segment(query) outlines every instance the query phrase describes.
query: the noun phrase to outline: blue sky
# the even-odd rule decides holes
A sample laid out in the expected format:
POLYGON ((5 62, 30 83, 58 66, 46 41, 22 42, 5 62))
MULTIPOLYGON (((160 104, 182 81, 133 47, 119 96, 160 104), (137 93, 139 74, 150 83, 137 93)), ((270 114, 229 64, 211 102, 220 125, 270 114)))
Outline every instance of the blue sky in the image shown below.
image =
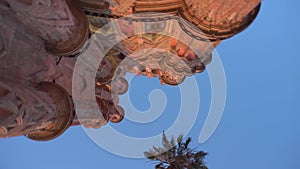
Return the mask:
MULTIPOLYGON (((196 76, 201 96, 200 109, 196 124, 188 135, 193 137, 193 146, 209 153, 206 160, 209 169, 280 169, 284 168, 295 169, 300 169, 300 128, 299 124, 300 114, 300 80, 299 76, 300 70, 300 58, 298 53, 299 43, 300 12, 299 8, 300 2, 295 0, 288 1, 264 1, 259 15, 255 21, 247 30, 236 36, 223 42, 217 49, 223 63, 227 80, 227 99, 224 114, 221 122, 213 136, 205 144, 198 144, 198 137, 210 105, 210 84, 207 72, 196 76)), ((89 139, 81 127, 72 127, 64 135, 52 141, 40 143, 32 141, 24 137, 20 137, 0 140, 0 169, 86 169, 95 169, 108 168, 117 169, 121 168, 142 169, 154 169, 152 163, 144 159, 132 159, 120 157, 109 153, 99 147, 89 139)), ((144 125, 131 123, 126 120, 113 128, 132 136, 141 137, 155 135, 166 129, 174 120, 178 112, 179 95, 177 87, 160 86, 155 79, 149 80, 145 78, 135 78, 130 88, 133 104, 140 110, 145 110, 149 108, 148 96, 150 91, 158 88, 164 90, 168 99, 168 103, 164 114, 158 121, 144 125)))

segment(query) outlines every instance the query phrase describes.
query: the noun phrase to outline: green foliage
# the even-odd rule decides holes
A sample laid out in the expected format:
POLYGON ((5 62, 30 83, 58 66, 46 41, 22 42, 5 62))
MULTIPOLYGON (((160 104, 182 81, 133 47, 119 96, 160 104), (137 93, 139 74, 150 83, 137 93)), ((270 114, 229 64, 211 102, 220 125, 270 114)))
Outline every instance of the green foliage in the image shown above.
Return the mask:
POLYGON ((154 169, 208 169, 205 165, 204 159, 207 154, 206 152, 200 151, 195 151, 188 147, 192 140, 193 139, 189 138, 185 141, 183 141, 183 135, 179 135, 177 139, 177 144, 175 143, 175 139, 173 136, 170 141, 167 138, 164 132, 162 138, 162 143, 163 147, 158 148, 154 146, 153 145, 153 149, 148 151, 144 152, 145 157, 149 159, 158 162, 154 169))

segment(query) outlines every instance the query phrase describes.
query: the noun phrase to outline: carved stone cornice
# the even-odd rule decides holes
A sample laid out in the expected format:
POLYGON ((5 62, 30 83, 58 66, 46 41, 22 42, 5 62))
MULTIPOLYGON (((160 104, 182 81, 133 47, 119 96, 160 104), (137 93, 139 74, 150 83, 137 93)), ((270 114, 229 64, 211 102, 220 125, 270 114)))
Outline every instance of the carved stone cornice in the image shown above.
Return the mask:
POLYGON ((134 8, 134 13, 147 12, 166 12, 171 14, 175 14, 190 22, 198 27, 202 32, 198 32, 203 36, 207 38, 212 41, 216 41, 225 39, 229 38, 242 31, 250 25, 256 17, 260 8, 260 4, 261 0, 234 0, 230 1, 218 0, 210 0, 206 1, 202 0, 154 0, 150 1, 146 0, 136 0, 134 8))
POLYGON ((195 36, 201 36, 205 39, 208 39, 212 41, 218 41, 232 37, 245 29, 251 24, 256 17, 259 11, 261 3, 261 0, 232 0, 228 1, 220 0, 147 0, 109 0, 105 1, 87 0, 78 0, 81 4, 81 8, 93 16, 93 12, 104 15, 101 16, 120 17, 127 16, 131 14, 150 12, 166 13, 176 15, 186 20, 196 26, 196 27, 202 31, 198 31, 189 24, 183 21, 182 23, 185 30, 189 30, 194 33, 195 36), (98 6, 103 6, 104 10, 99 10, 98 6))

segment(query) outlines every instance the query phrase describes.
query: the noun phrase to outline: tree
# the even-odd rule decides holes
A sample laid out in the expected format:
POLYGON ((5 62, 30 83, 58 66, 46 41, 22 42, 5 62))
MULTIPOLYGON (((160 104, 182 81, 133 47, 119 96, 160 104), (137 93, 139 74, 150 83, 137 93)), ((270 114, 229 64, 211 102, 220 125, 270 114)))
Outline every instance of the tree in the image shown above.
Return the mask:
POLYGON ((204 159, 207 154, 206 152, 200 151, 196 151, 188 147, 191 142, 191 138, 189 137, 184 143, 183 140, 183 135, 180 135, 177 139, 177 144, 175 143, 175 139, 173 136, 170 141, 167 138, 164 132, 162 138, 162 143, 163 147, 158 148, 154 146, 153 145, 153 149, 148 151, 144 152, 145 157, 153 161, 154 161, 158 162, 154 169, 208 169, 205 165, 205 163, 204 159))

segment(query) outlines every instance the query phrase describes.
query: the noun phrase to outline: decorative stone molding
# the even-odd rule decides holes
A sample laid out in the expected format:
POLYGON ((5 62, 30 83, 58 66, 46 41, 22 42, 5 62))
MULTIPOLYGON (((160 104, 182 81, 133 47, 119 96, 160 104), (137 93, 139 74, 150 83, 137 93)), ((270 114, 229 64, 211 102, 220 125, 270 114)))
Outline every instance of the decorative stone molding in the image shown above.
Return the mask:
MULTIPOLYGON (((24 135, 33 140, 44 141, 56 138, 60 135, 71 125, 82 125, 89 128, 98 128, 110 122, 117 123, 123 120, 125 111, 119 105, 119 95, 126 93, 128 89, 128 83, 125 79, 126 72, 152 77, 158 77, 162 84, 178 85, 188 76, 203 72, 212 59, 211 51, 223 40, 239 33, 252 23, 260 8, 260 0, 137 0, 0 0, 0 138, 24 135), (82 75, 78 89, 94 95, 80 104, 83 111, 82 117, 74 116, 74 107, 72 98, 73 76, 75 64, 79 59, 78 55, 84 53, 86 49, 94 50, 88 46, 91 34, 102 37, 99 43, 101 49, 107 49, 108 43, 116 42, 116 37, 128 37, 117 44, 107 53, 97 68, 88 67, 80 72, 74 72, 82 75), (80 74, 91 69, 97 70, 93 93, 89 92, 93 89, 86 87, 91 81, 84 78, 87 74, 80 74), (111 25, 121 36, 110 34, 110 28, 99 33, 98 29, 115 19, 119 20, 111 25), (145 12, 159 12, 159 14, 135 17, 130 15, 145 12), (178 30, 182 30, 178 39, 162 33, 173 31, 174 35, 178 30), (95 106, 89 103, 95 100, 95 106), (166 12, 171 17, 164 17, 166 12), (125 19, 118 19, 126 15, 125 19), (100 109, 100 114, 95 111, 100 109)), ((83 61, 90 59, 86 56, 83 61)))
MULTIPOLYGON (((214 0, 210 0, 206 1, 202 0, 155 0, 151 1, 145 0, 136 0, 134 8, 134 12, 138 13, 141 12, 166 12, 171 14, 175 14, 183 18, 197 26, 203 33, 199 32, 205 37, 208 37, 212 41, 216 41, 226 39, 242 31, 250 25, 256 17, 260 8, 261 0, 238 0, 234 1, 214 0)), ((187 25, 185 25, 188 27, 193 28, 187 25)))

